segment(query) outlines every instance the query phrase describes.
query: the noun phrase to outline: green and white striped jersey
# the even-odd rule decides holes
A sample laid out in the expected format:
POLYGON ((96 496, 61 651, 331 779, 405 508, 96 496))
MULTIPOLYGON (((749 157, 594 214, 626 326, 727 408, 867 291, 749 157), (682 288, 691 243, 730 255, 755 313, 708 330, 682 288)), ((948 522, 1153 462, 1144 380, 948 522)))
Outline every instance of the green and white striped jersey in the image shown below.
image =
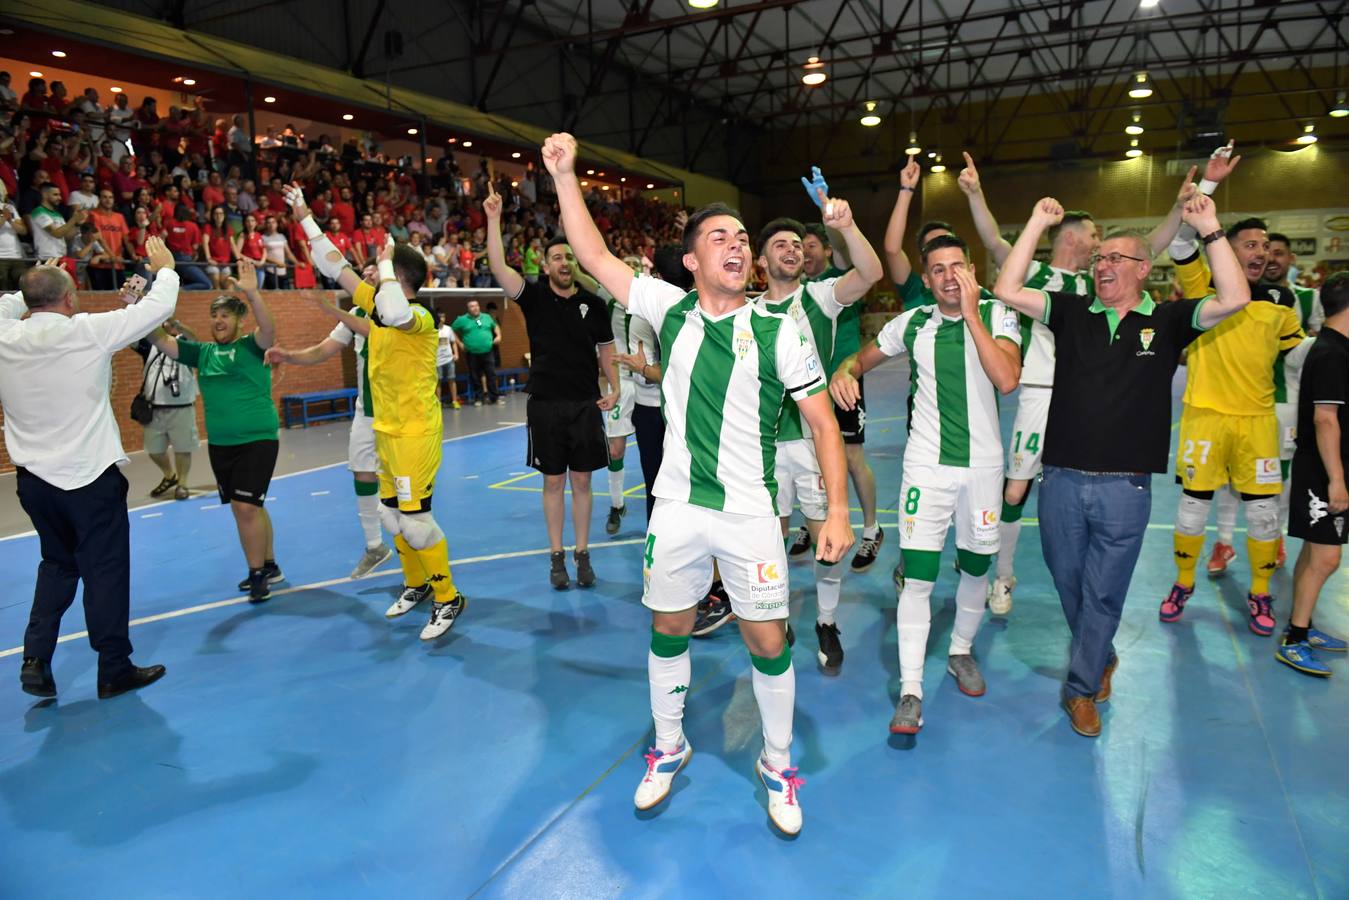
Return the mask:
MULTIPOLYGON (((355 333, 340 321, 330 332, 329 338, 347 346, 353 346, 357 357, 357 387, 358 391, 357 408, 363 416, 373 418, 374 414, 372 398, 367 388, 369 361, 365 337, 355 333)), ((361 318, 367 317, 365 310, 355 306, 351 311, 352 315, 361 318)))
MULTIPOLYGON (((847 308, 836 301, 834 287, 838 279, 836 277, 800 285, 794 293, 781 301, 770 302, 762 294, 754 300, 769 312, 789 316, 808 338, 826 373, 833 372, 838 319, 847 308)), ((792 402, 784 405, 778 431, 778 443, 811 438, 809 427, 801 418, 799 407, 792 402)))
POLYGON ((1295 301, 1295 307, 1304 330, 1318 331, 1325 320, 1324 311, 1320 301, 1319 290, 1296 285, 1290 285, 1295 301))
POLYGON ((1094 296, 1094 280, 1088 271, 1075 272, 1060 268, 1032 259, 1023 282, 1024 287, 1046 291, 1071 293, 1094 296))
MULTIPOLYGON (((1052 387, 1055 367, 1055 345, 1053 333, 1042 323, 1020 313, 1023 364, 1020 382, 1022 386, 1052 387)), ((1025 287, 1048 291, 1066 292, 1094 296, 1094 280, 1088 272, 1073 272, 1055 267, 1032 259, 1023 283, 1025 287)))
POLYGON ((1315 337, 1307 337, 1297 346, 1290 350, 1280 353, 1276 359, 1274 376, 1275 396, 1275 403, 1297 403, 1300 386, 1301 373, 1308 353, 1313 345, 1315 337))
POLYGON ((740 515, 776 516, 775 458, 778 423, 785 404, 826 390, 824 371, 808 339, 789 317, 768 313, 752 302, 715 318, 702 312, 696 294, 657 279, 638 275, 630 286, 628 310, 653 324, 661 348, 663 372, 661 394, 666 429, 662 462, 652 495, 740 515))
MULTIPOLYGON (((659 348, 653 328, 646 320, 633 314, 615 301, 610 293, 601 287, 599 295, 606 301, 611 318, 611 325, 615 340, 615 351, 623 355, 637 353, 640 342, 646 362, 654 364, 659 358, 659 348)), ((635 402, 645 406, 657 406, 660 402, 660 389, 658 383, 651 382, 638 373, 621 366, 621 377, 632 382, 635 390, 635 402)))
MULTIPOLYGON (((997 392, 981 365, 975 344, 962 317, 947 318, 935 304, 906 311, 885 325, 876 339, 878 349, 891 358, 907 351, 910 364, 909 433, 904 456, 906 463, 963 467, 987 467, 1003 465, 1003 450, 998 414, 997 392)), ((1020 345, 1021 331, 1017 313, 995 300, 979 302, 981 317, 993 338, 1006 338, 1020 345)))

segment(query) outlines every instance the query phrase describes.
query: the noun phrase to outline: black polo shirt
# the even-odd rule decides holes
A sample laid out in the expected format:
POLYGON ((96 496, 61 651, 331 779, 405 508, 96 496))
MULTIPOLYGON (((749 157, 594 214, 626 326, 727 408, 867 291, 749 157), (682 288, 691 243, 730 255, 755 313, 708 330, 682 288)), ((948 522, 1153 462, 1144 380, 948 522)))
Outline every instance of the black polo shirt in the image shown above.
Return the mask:
POLYGON ((1317 471, 1325 472, 1317 445, 1315 422, 1315 409, 1318 404, 1336 405, 1340 430, 1340 455, 1343 464, 1349 469, 1349 344, 1349 338, 1330 328, 1322 328, 1308 353, 1303 366, 1298 404, 1297 436, 1295 458, 1314 465, 1317 471))
POLYGON ((614 339, 606 304, 594 295, 580 289, 570 297, 562 297, 553 292, 545 276, 534 282, 525 284, 517 298, 526 321, 531 357, 531 366, 527 390, 532 397, 550 400, 593 400, 599 398, 597 345, 611 343, 614 339))
POLYGON ((1203 332, 1197 325, 1197 313, 1204 300, 1185 300, 1157 304, 1148 297, 1122 318, 1094 297, 1047 291, 1045 323, 1055 336, 1056 369, 1045 437, 1044 464, 1098 472, 1165 473, 1168 465, 1171 428, 1171 383, 1183 349, 1203 332))

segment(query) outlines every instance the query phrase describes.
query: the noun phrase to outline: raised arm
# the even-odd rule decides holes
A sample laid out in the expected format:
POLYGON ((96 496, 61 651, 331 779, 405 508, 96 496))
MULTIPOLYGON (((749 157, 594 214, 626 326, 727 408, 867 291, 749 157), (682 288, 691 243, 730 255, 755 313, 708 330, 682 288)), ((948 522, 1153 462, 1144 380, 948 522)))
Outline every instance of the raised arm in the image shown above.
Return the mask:
POLYGON ((1045 310, 1045 296, 1043 292, 1023 287, 1023 278, 1031 263, 1035 249, 1044 231, 1062 220, 1064 209, 1054 198, 1043 198, 1035 206, 1029 219, 1001 268, 993 290, 998 299, 1006 305, 1039 321, 1043 321, 1045 310))
MULTIPOLYGON (((315 266, 325 277, 337 282, 342 289, 353 294, 361 281, 360 276, 351 268, 346 259, 319 227, 306 204, 301 188, 297 183, 283 187, 286 202, 291 206, 295 217, 300 223, 309 241, 311 256, 315 266)), ((236 252, 242 259, 242 255, 236 246, 236 252)))
POLYGON ((854 266, 837 280, 834 288, 836 301, 843 305, 851 304, 863 296, 884 274, 881 262, 874 249, 855 223, 850 207, 846 200, 830 198, 821 194, 824 225, 839 235, 848 248, 848 254, 854 266))
POLYGON ((319 343, 300 350, 289 350, 279 346, 270 346, 265 353, 265 362, 269 365, 285 363, 307 366, 317 365, 329 359, 341 351, 346 345, 328 336, 319 343))
POLYGON ((914 271, 903 249, 903 242, 907 226, 908 212, 921 176, 921 169, 915 157, 911 156, 900 174, 900 189, 883 240, 883 250, 892 281, 901 286, 914 271))
POLYGON ((1181 184, 1175 202, 1165 218, 1148 234, 1147 241, 1152 257, 1160 255, 1176 237, 1182 225, 1182 217, 1184 205, 1194 194, 1196 190, 1193 180, 1198 168, 1192 166, 1181 184))
MULTIPOLYGON (((174 268, 173 257, 161 238, 152 236, 145 241, 150 269, 155 276, 153 287, 141 300, 122 309, 91 315, 88 320, 104 347, 109 350, 120 349, 148 335, 172 315, 176 307, 179 289, 179 277, 174 268)), ((176 347, 172 356, 176 359, 176 347)))
POLYGON ((988 206, 977 169, 968 152, 962 152, 966 165, 958 177, 958 183, 962 191, 967 195, 972 217, 978 234, 985 248, 997 265, 1002 266, 1012 250, 1012 245, 1001 235, 997 222, 988 206))
POLYGON ((509 297, 518 297, 526 284, 524 278, 506 263, 501 227, 502 198, 489 185, 489 193, 482 206, 487 218, 487 254, 491 273, 509 297))
POLYGON ((551 135, 545 142, 542 149, 543 162, 553 179, 559 205, 564 233, 581 266, 593 275, 621 305, 627 308, 629 289, 635 276, 630 268, 610 252, 588 211, 575 171, 577 144, 574 136, 564 133, 551 135))
POLYGON ((229 284, 233 290, 242 291, 250 306, 257 323, 254 338, 260 348, 266 351, 275 341, 275 322, 267 305, 258 289, 254 262, 246 257, 241 257, 238 264, 238 277, 230 276, 229 284))
POLYGON ((1198 324, 1205 329, 1212 328, 1224 319, 1246 307, 1250 301, 1250 287, 1230 242, 1223 237, 1212 199, 1200 192, 1185 203, 1184 220, 1202 237, 1211 236, 1205 245, 1216 295, 1205 301, 1199 309, 1198 324))

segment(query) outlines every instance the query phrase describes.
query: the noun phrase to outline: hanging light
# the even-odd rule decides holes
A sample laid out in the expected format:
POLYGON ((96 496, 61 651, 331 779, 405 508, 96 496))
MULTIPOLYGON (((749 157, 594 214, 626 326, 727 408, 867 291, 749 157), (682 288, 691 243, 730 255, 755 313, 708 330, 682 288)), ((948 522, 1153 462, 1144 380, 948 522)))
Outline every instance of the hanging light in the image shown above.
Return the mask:
POLYGON ((470 140, 466 140, 462 142, 462 146, 466 149, 473 147, 473 142, 470 140))
POLYGON ((518 151, 514 151, 511 155, 513 159, 517 159, 521 158, 522 153, 518 151))
POLYGON ((414 127, 409 127, 406 134, 414 136, 418 134, 418 129, 414 127))
POLYGON ((911 130, 905 152, 908 156, 915 156, 922 152, 922 148, 918 141, 916 130, 911 130))
POLYGON ((1133 75, 1132 85, 1127 94, 1134 99, 1144 99, 1152 95, 1153 90, 1146 71, 1139 71, 1133 75))
POLYGON ((273 96, 265 96, 263 99, 265 103, 275 103, 277 99, 273 96))
POLYGON ((718 5, 719 0, 688 0, 688 4, 690 8, 702 10, 703 9, 709 9, 718 5))
POLYGON ((354 115, 350 113, 346 113, 341 116, 344 121, 351 121, 354 119, 354 115))
POLYGON ((65 58, 67 55, 66 51, 56 50, 51 51, 51 55, 57 58, 65 58))
POLYGON ((1346 93, 1342 90, 1337 96, 1336 102, 1328 112, 1329 116, 1336 118, 1341 118, 1349 115, 1349 103, 1346 102, 1346 93))
POLYGON ((930 167, 930 172, 935 173, 940 173, 946 171, 946 168, 942 160, 942 156, 939 152, 934 155, 934 162, 930 167))
POLYGON ((1307 123, 1304 127, 1302 134, 1297 137, 1296 141, 1298 144, 1307 145, 1316 143, 1318 138, 1314 131, 1315 127, 1313 123, 1307 123))
POLYGON ((185 86, 192 87, 190 86, 195 86, 196 82, 195 79, 189 78, 184 78, 182 82, 185 86))
POLYGON ((870 100, 865 102, 865 113, 859 120, 860 124, 865 127, 874 127, 879 125, 882 121, 880 116, 875 113, 878 103, 870 100))
POLYGON ((1125 156, 1130 159, 1139 157, 1143 155, 1143 151, 1139 147, 1139 140, 1135 138, 1130 141, 1130 148, 1126 151, 1125 156))
POLYGON ((803 67, 805 71, 802 77, 803 84, 810 86, 815 86, 824 83, 827 79, 827 75, 824 70, 824 64, 820 61, 819 57, 811 56, 803 67))
POLYGON ((1151 9, 1157 7, 1159 4, 1160 0, 1140 0, 1140 9, 1151 9))
POLYGON ((1126 126, 1124 130, 1126 134, 1135 136, 1143 134, 1145 129, 1141 124, 1141 114, 1135 111, 1132 115, 1131 122, 1126 126))

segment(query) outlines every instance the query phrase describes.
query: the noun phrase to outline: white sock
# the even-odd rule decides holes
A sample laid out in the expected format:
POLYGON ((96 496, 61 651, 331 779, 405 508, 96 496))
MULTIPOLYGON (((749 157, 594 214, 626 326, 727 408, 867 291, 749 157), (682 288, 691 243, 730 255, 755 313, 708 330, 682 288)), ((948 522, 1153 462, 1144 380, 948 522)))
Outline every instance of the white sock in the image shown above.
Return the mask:
POLYGON ((998 553, 997 568, 997 578, 1012 579, 1014 572, 1014 555, 1021 531, 1022 524, 1020 519, 1012 522, 1000 521, 999 526, 1000 549, 998 553))
POLYGON ((795 679, 794 668, 790 665, 781 675, 768 675, 752 667, 752 684, 761 719, 764 742, 764 759, 779 772, 791 766, 790 749, 792 738, 795 696, 795 679))
POLYGON ((621 467, 617 470, 609 470, 608 475, 610 502, 612 508, 621 508, 625 506, 624 489, 625 471, 621 467))
POLYGON ((380 546, 383 542, 380 523, 379 505, 380 497, 376 494, 357 496, 358 516, 364 536, 367 548, 374 548, 380 546))
POLYGON ((674 657, 660 657, 649 650, 648 665, 650 696, 656 739, 656 747, 664 753, 675 752, 683 742, 682 721, 687 691, 691 678, 691 657, 688 650, 674 657))
POLYGON ((834 624, 836 611, 839 604, 843 571, 843 564, 826 565, 816 560, 814 573, 817 592, 817 622, 826 625, 834 624))
POLYGON ((930 598, 935 585, 931 582, 907 579, 898 601, 897 614, 898 648, 901 679, 901 695, 912 694, 921 699, 923 695, 922 684, 927 641, 931 622, 930 598))
POLYGON ((1229 484, 1219 489, 1215 495, 1218 541, 1229 545, 1233 543, 1240 498, 1229 484))
POLYGON ((874 539, 880 533, 880 527, 878 523, 873 523, 871 526, 864 526, 862 533, 864 539, 874 539))
POLYGON ((956 596, 956 610, 949 648, 950 655, 969 654, 983 620, 988 586, 987 574, 978 576, 962 572, 956 596))
POLYGON ((1284 480, 1279 498, 1279 520, 1281 533, 1286 531, 1288 525, 1291 494, 1291 480, 1284 480))

